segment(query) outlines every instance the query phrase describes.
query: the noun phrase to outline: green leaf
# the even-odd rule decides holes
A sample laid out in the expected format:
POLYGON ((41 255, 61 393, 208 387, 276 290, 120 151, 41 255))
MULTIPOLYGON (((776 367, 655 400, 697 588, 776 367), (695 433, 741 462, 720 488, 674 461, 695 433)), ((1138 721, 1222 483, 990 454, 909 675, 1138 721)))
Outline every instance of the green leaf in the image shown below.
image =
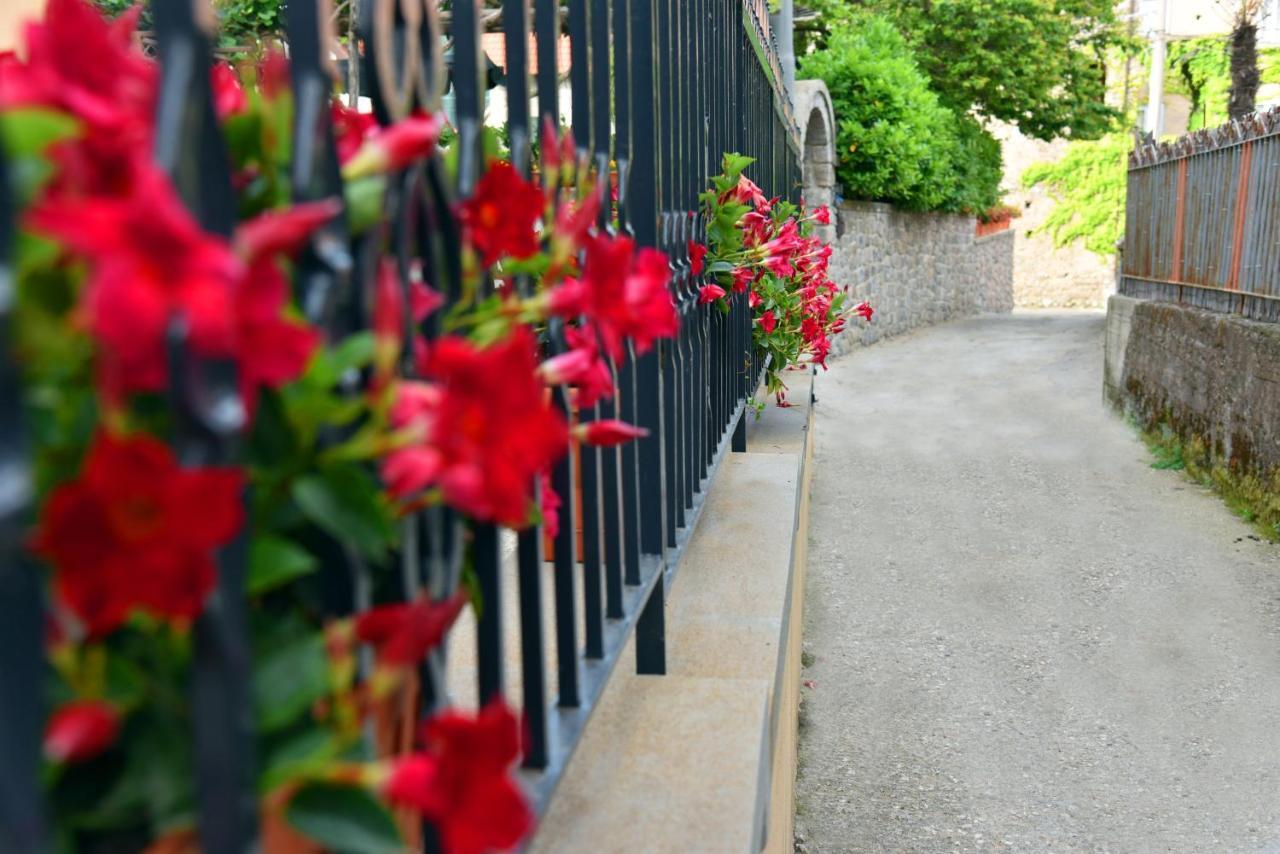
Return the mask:
POLYGON ((316 474, 306 476, 295 482, 292 491, 293 499, 305 516, 336 539, 350 542, 368 559, 380 561, 395 537, 395 528, 391 518, 391 510, 372 478, 365 470, 354 464, 334 464, 316 474))
POLYGON ((358 788, 333 784, 314 783, 302 787, 292 798, 286 811, 286 819, 293 828, 330 850, 344 854, 378 854, 402 851, 404 843, 389 812, 367 792, 358 788))
POLYGON ((15 158, 39 155, 52 143, 78 135, 80 125, 76 119, 62 113, 42 108, 11 108, 0 113, 0 138, 9 157, 15 158))
POLYGON ((258 786, 260 794, 266 794, 285 783, 319 769, 338 755, 339 751, 332 733, 323 728, 312 727, 290 736, 267 751, 263 770, 258 786))
POLYGON ((323 634, 315 633, 297 639, 266 655, 254 670, 253 689, 256 714, 260 727, 268 731, 273 731, 291 723, 328 690, 328 664, 323 634))
POLYGON ((380 220, 386 188, 386 176, 376 175, 345 182, 345 197, 348 227, 353 234, 361 234, 368 230, 380 220))
POLYGON ((251 595, 262 594, 313 572, 317 565, 317 559, 304 549, 291 541, 280 537, 264 535, 254 538, 250 544, 247 589, 251 595))

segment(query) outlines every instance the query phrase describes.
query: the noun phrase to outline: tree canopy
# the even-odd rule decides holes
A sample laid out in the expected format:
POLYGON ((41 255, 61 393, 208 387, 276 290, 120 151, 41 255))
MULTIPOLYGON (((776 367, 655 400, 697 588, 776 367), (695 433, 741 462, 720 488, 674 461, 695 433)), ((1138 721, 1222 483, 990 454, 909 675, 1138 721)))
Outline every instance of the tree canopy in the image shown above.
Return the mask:
POLYGON ((891 20, 912 47, 941 102, 962 115, 972 111, 981 116, 1015 123, 1023 133, 1043 140, 1059 137, 1095 138, 1111 129, 1118 113, 1104 103, 1106 50, 1124 43, 1124 36, 1116 21, 1112 0, 808 0, 806 6, 818 14, 809 22, 806 43, 821 48, 835 31, 859 26, 858 10, 870 10, 891 20))

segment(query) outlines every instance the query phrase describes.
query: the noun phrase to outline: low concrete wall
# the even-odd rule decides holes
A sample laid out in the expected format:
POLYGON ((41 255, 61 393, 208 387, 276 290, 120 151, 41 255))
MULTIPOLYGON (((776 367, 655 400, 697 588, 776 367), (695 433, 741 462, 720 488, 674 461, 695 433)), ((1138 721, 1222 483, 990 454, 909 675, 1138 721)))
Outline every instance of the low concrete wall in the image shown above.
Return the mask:
POLYGON ((868 300, 878 314, 870 325, 853 324, 834 346, 836 353, 925 325, 985 312, 1007 312, 1013 308, 1013 231, 1007 231, 976 239, 974 217, 904 212, 884 203, 843 203, 838 210, 838 231, 831 263, 831 279, 849 286, 854 300, 868 300))
POLYGON ((1251 321, 1232 315, 1115 295, 1108 301, 1104 393, 1111 403, 1147 427, 1165 423, 1185 440, 1202 439, 1211 458, 1239 473, 1263 476, 1280 470, 1280 325, 1251 321))

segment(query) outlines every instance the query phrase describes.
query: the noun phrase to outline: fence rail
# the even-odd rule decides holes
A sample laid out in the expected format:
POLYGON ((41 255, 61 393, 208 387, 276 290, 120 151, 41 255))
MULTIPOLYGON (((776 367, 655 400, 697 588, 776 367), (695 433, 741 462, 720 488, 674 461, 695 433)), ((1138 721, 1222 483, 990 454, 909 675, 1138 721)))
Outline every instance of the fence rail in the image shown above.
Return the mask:
POLYGON ((1257 320, 1280 321, 1280 111, 1272 111, 1183 137, 1171 143, 1141 142, 1130 156, 1120 291, 1128 296, 1177 302, 1216 311, 1238 313, 1257 320))
MULTIPOLYGON (((553 608, 542 601, 543 537, 538 528, 519 533, 517 555, 521 696, 508 697, 527 722, 523 778, 537 810, 543 809, 632 630, 636 631, 636 669, 651 675, 665 672, 664 598, 718 462, 727 449, 745 450, 744 410, 763 368, 751 349, 751 313, 744 294, 732 296, 727 315, 700 304, 685 245, 703 233, 697 198, 726 150, 755 156, 752 175, 768 194, 799 200, 798 138, 761 0, 569 0, 565 15, 558 0, 502 0, 501 25, 506 47, 507 127, 513 164, 527 174, 534 128, 560 119, 556 44, 563 32, 570 36, 572 125, 579 162, 617 176, 617 221, 604 212, 600 223, 668 253, 681 323, 679 337, 614 364, 619 394, 578 417, 623 419, 650 429, 649 437, 619 450, 585 448, 550 474, 567 520, 554 543, 553 608), (548 642, 554 644, 554 668, 546 667, 548 642), (574 518, 582 519, 579 555, 574 518)), ((481 173, 484 108, 482 13, 478 0, 453 0, 446 26, 433 0, 412 17, 394 0, 359 0, 359 30, 365 50, 359 77, 380 122, 388 123, 418 108, 439 110, 447 80, 456 105, 458 168, 453 178, 439 154, 401 175, 374 234, 353 240, 339 216, 314 238, 299 260, 294 291, 309 320, 335 339, 365 326, 380 242, 390 235, 404 274, 419 257, 439 290, 456 299, 462 277, 455 203, 471 194, 481 173)), ((42 833, 35 799, 41 684, 37 573, 17 548, 28 508, 14 366, 0 355, 0 641, 0 839, 38 840, 42 833)), ((247 851, 258 837, 252 726, 246 694, 251 674, 242 591, 245 550, 232 546, 221 554, 219 590, 196 626, 193 741, 203 850, 247 851)), ((228 235, 235 223, 231 179, 209 87, 210 44, 187 0, 154 0, 155 43, 162 70, 155 155, 206 229, 228 235)), ((406 599, 422 587, 442 598, 457 586, 463 543, 469 540, 485 606, 477 624, 477 694, 480 702, 506 691, 499 530, 433 507, 404 521, 401 556, 406 599)), ((298 201, 342 196, 328 104, 332 93, 325 11, 317 2, 290 2, 287 29, 296 111, 291 182, 298 201)), ((219 402, 236 393, 224 365, 196 363, 179 338, 171 355, 187 363, 170 395, 184 425, 174 441, 182 459, 209 464, 235 456, 240 424, 219 421, 219 402)), ((337 615, 368 605, 371 570, 335 541, 321 562, 337 615)), ((449 701, 442 650, 421 670, 423 716, 449 701)), ((13 214, 0 190, 0 345, 6 344, 5 264, 13 214)), ((545 345, 564 346, 553 326, 545 345)))

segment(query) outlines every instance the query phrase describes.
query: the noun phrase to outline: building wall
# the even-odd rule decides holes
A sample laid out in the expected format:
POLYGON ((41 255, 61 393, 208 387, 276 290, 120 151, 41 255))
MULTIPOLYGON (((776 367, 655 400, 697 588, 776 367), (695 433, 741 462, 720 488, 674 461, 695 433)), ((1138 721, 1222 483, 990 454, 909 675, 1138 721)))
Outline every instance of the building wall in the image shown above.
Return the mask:
POLYGON ((868 300, 877 313, 872 323, 853 322, 833 349, 840 352, 923 326, 984 312, 1007 312, 1013 308, 1013 234, 1007 231, 976 239, 974 217, 904 212, 886 204, 861 202, 841 204, 838 213, 838 231, 831 260, 831 279, 849 287, 852 301, 868 300))
POLYGON ((0 51, 13 49, 17 46, 18 36, 23 22, 37 17, 43 8, 45 0, 0 0, 0 51))

